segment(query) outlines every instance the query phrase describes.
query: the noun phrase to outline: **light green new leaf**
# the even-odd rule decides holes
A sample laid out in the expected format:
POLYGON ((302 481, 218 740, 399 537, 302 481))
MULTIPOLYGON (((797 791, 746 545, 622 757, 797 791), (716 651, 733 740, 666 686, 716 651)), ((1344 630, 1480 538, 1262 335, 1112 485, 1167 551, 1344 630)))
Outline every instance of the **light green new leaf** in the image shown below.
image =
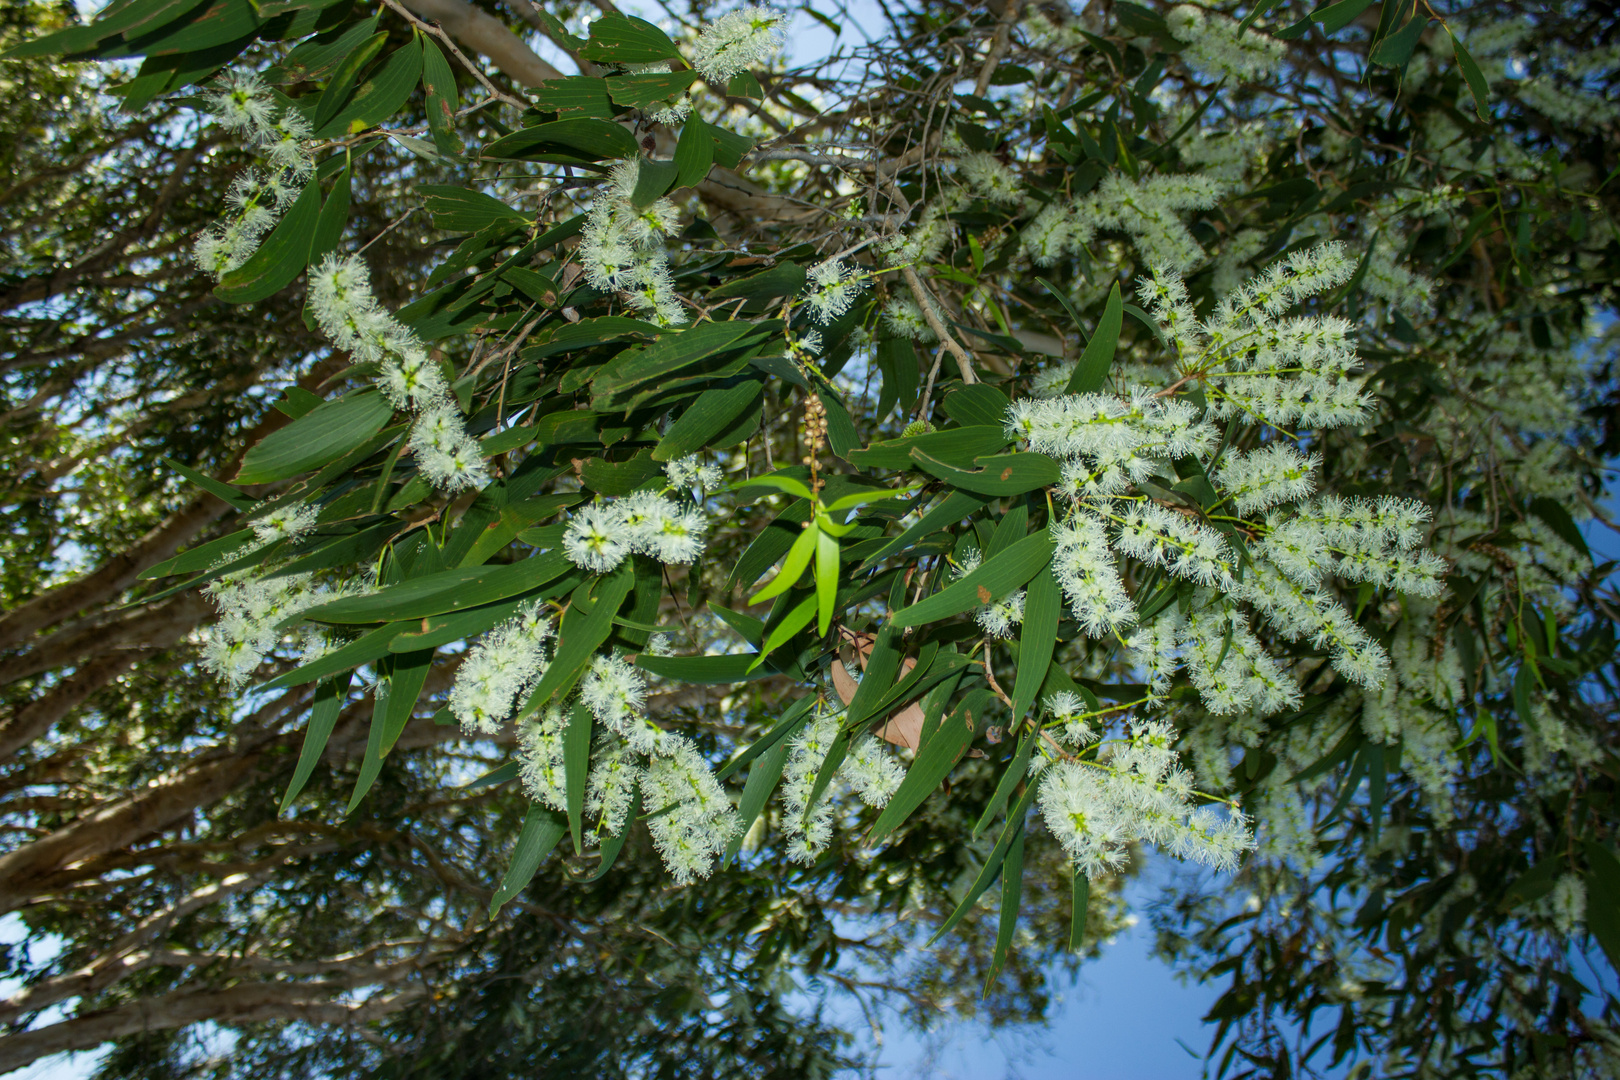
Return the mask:
POLYGON ((749 600, 750 606, 776 597, 797 583, 817 551, 821 531, 819 517, 807 523, 790 548, 777 575, 749 600))
POLYGON ((837 593, 840 562, 840 546, 837 538, 823 528, 818 531, 815 579, 818 602, 818 634, 824 636, 828 633, 833 615, 837 593))
POLYGON ((811 622, 816 617, 816 594, 810 593, 803 597, 774 628, 770 629, 759 653, 753 659, 747 669, 750 673, 762 664, 771 652, 789 640, 811 622))

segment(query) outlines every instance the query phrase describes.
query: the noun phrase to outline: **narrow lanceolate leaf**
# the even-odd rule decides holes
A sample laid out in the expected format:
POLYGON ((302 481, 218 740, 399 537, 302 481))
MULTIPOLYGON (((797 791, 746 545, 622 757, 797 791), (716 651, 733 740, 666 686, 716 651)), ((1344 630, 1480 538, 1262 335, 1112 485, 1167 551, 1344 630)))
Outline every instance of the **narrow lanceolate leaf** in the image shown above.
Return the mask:
MULTIPOLYGON (((587 877, 580 879, 582 883, 589 883, 599 880, 611 869, 625 844, 630 832, 630 820, 627 820, 616 835, 610 835, 600 841, 599 855, 600 861, 597 870, 587 877)), ((632 779, 629 803, 629 814, 632 819, 636 812, 640 799, 639 780, 632 779)))
POLYGON ((1038 731, 1032 730, 1022 735, 1016 754, 1001 778, 990 802, 973 829, 973 837, 977 838, 1000 813, 1007 804, 1011 794, 1026 775, 1033 750, 1040 739, 1038 731))
POLYGON ((734 346, 756 330, 755 324, 744 320, 723 322, 707 322, 683 331, 670 330, 663 332, 655 343, 623 351, 599 371, 593 381, 596 396, 603 398, 622 394, 645 384, 654 382, 734 346))
POLYGON ((1051 562, 1053 543, 1047 530, 1042 529, 1025 537, 943 590, 892 615, 893 624, 903 627, 915 626, 948 618, 1002 598, 1026 583, 1051 562))
POLYGON ((1587 865, 1584 877, 1587 895, 1587 923, 1613 967, 1620 969, 1620 861, 1609 846, 1593 841, 1584 843, 1587 865))
POLYGON ((880 703, 893 685, 900 666, 900 630, 892 624, 886 624, 880 628, 867 658, 865 674, 848 703, 844 726, 852 728, 859 727, 878 713, 880 703))
POLYGON ((394 413, 393 406, 379 391, 366 391, 325 403, 284 427, 269 434, 247 452, 235 480, 244 484, 255 484, 287 479, 325 464, 360 446, 380 432, 394 413))
POLYGON ((863 570, 888 557, 907 548, 918 539, 963 520, 988 502, 988 498, 966 492, 956 491, 949 494, 944 500, 924 514, 917 522, 863 561, 859 569, 863 570))
POLYGON ((816 618, 816 596, 813 592, 807 594, 787 611, 781 621, 769 627, 760 652, 753 659, 749 667, 750 672, 763 664, 770 653, 790 640, 816 618))
POLYGON ((1012 843, 1003 865, 1001 898, 997 937, 984 991, 987 995, 1006 964, 1016 926, 1021 898, 1025 833, 1021 829, 1012 843))
POLYGON ((816 700, 815 696, 806 695, 795 702, 776 725, 741 754, 718 771, 717 778, 722 781, 793 734, 801 724, 816 700))
POLYGON ((580 55, 589 60, 619 64, 642 64, 677 57, 680 53, 668 36, 656 26, 640 18, 611 13, 595 19, 591 24, 589 41, 580 49, 580 55))
POLYGON ((729 843, 722 859, 722 865, 728 865, 740 850, 748 832, 780 780, 789 751, 789 740, 780 737, 775 744, 760 755, 749 772, 738 806, 740 826, 729 843))
POLYGON ((342 707, 350 681, 350 674, 344 673, 339 677, 326 680, 317 688, 311 716, 295 771, 278 810, 279 814, 285 814, 306 784, 323 753, 342 707))
POLYGON ((463 567, 438 572, 389 586, 373 594, 334 601, 305 610, 303 617, 312 621, 336 624, 351 624, 418 619, 467 610, 523 594, 565 574, 573 566, 561 551, 549 551, 514 563, 485 566, 463 567))
POLYGON ((214 292, 221 300, 236 304, 253 303, 273 295, 289 284, 303 271, 309 260, 321 206, 320 184, 312 177, 276 226, 247 261, 224 275, 214 292))
POLYGON ((380 773, 382 762, 397 741, 411 717, 432 664, 433 649, 393 656, 384 666, 386 673, 378 685, 368 740, 359 776, 345 814, 352 814, 359 805, 380 773))
POLYGON ((535 876, 541 863, 568 831, 566 817, 536 803, 528 810, 513 855, 511 864, 491 900, 489 914, 491 918, 507 903, 523 891, 535 876))
POLYGON ((840 561, 840 545, 836 537, 823 530, 817 538, 815 579, 818 604, 818 634, 825 636, 829 631, 836 601, 840 561))
POLYGON ((252 530, 241 530, 192 549, 147 569, 138 575, 138 580, 149 580, 207 569, 225 557, 245 548, 255 538, 252 530))
POLYGON ((1478 64, 1448 27, 1458 66, 1463 75, 1480 119, 1489 119, 1488 107, 1489 91, 1488 84, 1478 64))
POLYGON ((1082 950, 1084 942, 1084 934, 1089 901, 1089 877, 1082 871, 1076 868, 1073 872, 1071 928, 1068 945, 1069 950, 1077 953, 1082 950))
POLYGON ((906 820, 935 790, 965 753, 975 734, 977 719, 993 696, 987 689, 968 694, 956 710, 931 732, 926 730, 921 748, 894 795, 872 827, 869 837, 872 843, 881 841, 906 820))
POLYGON ((805 526, 788 551, 781 568, 775 578, 757 593, 750 597, 748 603, 754 605, 776 597, 796 584, 818 549, 820 530, 818 519, 812 519, 805 526))
POLYGON ((1102 388, 1113 362, 1123 321, 1124 306, 1120 288, 1116 281, 1110 292, 1097 330, 1083 352, 1065 390, 1070 394, 1094 392, 1102 388))
POLYGON ((392 623, 376 629, 311 662, 287 672, 265 684, 262 689, 267 691, 278 690, 313 681, 346 671, 389 655, 389 643, 397 635, 412 628, 411 623, 392 623))
POLYGON ((582 854, 582 820, 594 717, 588 708, 576 702, 571 710, 564 737, 565 802, 569 826, 576 854, 582 854))
POLYGON ((1030 785, 1018 800, 984 866, 950 917, 937 929, 928 942, 930 946, 956 927, 998 876, 1016 841, 1022 837, 1024 830, 1024 819, 1037 791, 1037 785, 1030 785))
POLYGON ((1061 589, 1049 568, 1035 574, 1029 581, 1026 592, 1024 620, 1020 635, 1019 662, 1013 690, 1012 724, 1016 727, 1036 700, 1054 651, 1062 607, 1061 589))
POLYGON ((655 461, 669 461, 703 450, 712 438, 718 436, 755 406, 763 394, 764 384, 756 379, 749 379, 732 386, 718 387, 704 391, 670 426, 652 452, 655 461))

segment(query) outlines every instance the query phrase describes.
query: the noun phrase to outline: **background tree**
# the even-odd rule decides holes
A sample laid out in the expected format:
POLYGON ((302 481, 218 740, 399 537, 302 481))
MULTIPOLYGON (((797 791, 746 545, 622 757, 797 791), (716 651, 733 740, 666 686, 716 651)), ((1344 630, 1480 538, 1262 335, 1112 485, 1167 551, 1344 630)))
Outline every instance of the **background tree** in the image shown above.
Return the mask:
MULTIPOLYGON (((891 12, 891 39, 793 72, 772 62, 773 14, 670 13, 666 30, 618 15, 455 4, 261 4, 134 4, 15 53, 146 58, 119 91, 134 124, 92 109, 62 66, 14 60, 19 114, 69 132, 114 174, 88 199, 56 150, 17 183, 9 387, 24 558, 61 560, 49 587, 7 557, 12 850, 1 858, 8 906, 75 947, 32 979, 13 1016, 79 994, 75 1019, 9 1036, 14 1059, 124 1035, 108 1069, 198 1068, 183 1044, 118 1025, 162 1002, 176 1029, 206 1018, 239 1026, 255 1061, 287 1069, 458 1061, 526 995, 568 994, 571 968, 528 966, 525 944, 581 940, 664 906, 648 846, 685 882, 742 848, 741 868, 675 897, 702 909, 643 992, 689 1011, 678 1059, 810 1072, 832 1061, 824 1038, 788 1036, 775 973, 861 947, 921 1009, 951 997, 963 964, 990 979, 994 1017, 1037 1013, 1041 970, 1138 838, 1228 867, 1250 843, 1246 818, 1192 807, 1240 800, 1258 824, 1244 907, 1200 882, 1180 903, 1187 962, 1234 983, 1216 1011, 1218 1062, 1282 1074, 1364 1053, 1395 1076, 1610 1067, 1613 1004, 1574 972, 1566 939, 1584 924, 1615 955, 1609 712, 1614 606, 1576 524, 1601 511, 1615 397, 1607 341, 1592 321, 1612 307, 1612 25, 1599 8, 1344 2, 1321 10, 921 5, 891 12), (841 944, 833 928, 895 910, 969 929, 966 950, 911 960, 909 932, 841 944), (613 862, 601 885, 561 888, 551 868, 486 931, 476 909, 513 901, 559 843, 566 874, 613 862), (276 928, 293 896, 325 913, 321 937, 276 928), (547 37, 581 72, 564 78, 508 28, 547 37), (357 1039, 309 1047, 286 1023, 346 1024, 357 1039), (443 1010, 400 1012, 426 986, 456 986, 443 1010), (237 707, 197 660, 255 691, 237 707), (385 1031, 443 1056, 388 1055, 385 1031), (1339 1009, 1330 1037, 1304 1026, 1319 1008, 1339 1009), (997 917, 974 906, 1000 880, 997 917), (738 935, 768 914, 763 944, 738 935)), ((524 1029, 507 1062, 596 1061, 597 1071, 657 1069, 667 1045, 575 1025, 524 1029)))

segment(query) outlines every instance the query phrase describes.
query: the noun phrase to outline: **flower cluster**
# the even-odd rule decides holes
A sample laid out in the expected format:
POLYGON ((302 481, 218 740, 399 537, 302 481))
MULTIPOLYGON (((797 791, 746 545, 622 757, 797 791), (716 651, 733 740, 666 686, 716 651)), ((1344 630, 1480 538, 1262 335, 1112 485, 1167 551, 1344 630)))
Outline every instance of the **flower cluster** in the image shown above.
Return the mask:
MULTIPOLYGON (((1079 870, 1090 876, 1117 870, 1127 861, 1129 845, 1143 840, 1184 859, 1197 861, 1223 871, 1234 871, 1243 853, 1255 847, 1248 818, 1235 808, 1223 813, 1209 806, 1196 806, 1192 777, 1179 765, 1172 745, 1174 730, 1162 722, 1133 723, 1126 738, 1099 743, 1095 756, 1061 759, 1045 767, 1040 774, 1038 800, 1047 825, 1079 870)), ((1052 701, 1048 706, 1073 712, 1072 702, 1052 701)), ((1090 742, 1096 735, 1080 724, 1082 741, 1090 742)), ((1066 720, 1065 728, 1076 727, 1074 720, 1066 720)))
POLYGON ((596 816, 598 834, 619 836, 628 823, 638 786, 648 815, 647 825, 666 865, 679 885, 707 875, 739 829, 739 821, 724 790, 691 740, 653 725, 643 713, 647 696, 644 677, 623 658, 600 654, 581 682, 573 709, 553 705, 537 720, 527 721, 520 735, 521 776, 531 798, 560 811, 565 809, 563 737, 569 722, 591 718, 605 729, 593 751, 586 792, 586 811, 596 816))
POLYGON ((708 81, 723 89, 734 76, 760 64, 780 49, 783 40, 780 28, 784 18, 781 14, 764 6, 749 6, 727 14, 704 28, 693 48, 692 65, 708 81))
POLYGON ((1218 179, 1186 174, 1148 176, 1138 179, 1111 172, 1091 195, 1069 202, 1055 200, 1042 209, 1023 232, 1023 248, 1037 266, 1048 266, 1079 251, 1102 229, 1116 230, 1127 234, 1146 263, 1184 272, 1202 261, 1205 253, 1179 216, 1185 211, 1212 208, 1225 187, 1218 179))
POLYGON ((838 259, 829 259, 811 269, 804 299, 814 320, 824 326, 848 312, 864 286, 860 273, 838 259))
MULTIPOLYGON (((792 738, 782 780, 783 822, 789 859, 802 865, 811 865, 826 849, 831 840, 837 793, 830 784, 812 806, 810 799, 817 776, 839 734, 840 711, 822 711, 818 709, 792 738)), ((880 808, 887 805, 905 775, 902 767, 880 740, 867 733, 853 743, 835 775, 868 806, 880 808)))
POLYGON ((639 207, 633 199, 640 173, 639 157, 618 162, 592 206, 582 233, 578 252, 588 283, 604 292, 625 294, 632 307, 666 326, 685 324, 687 317, 676 292, 664 240, 676 232, 680 214, 673 201, 663 196, 639 207))
POLYGON ((536 601, 522 607, 514 618, 496 627, 471 649, 458 669, 449 699, 449 709, 467 733, 492 734, 513 712, 518 702, 542 677, 546 669, 546 644, 553 632, 551 621, 543 613, 541 602, 536 601))
POLYGON ((610 573, 631 553, 645 554, 665 564, 690 564, 702 553, 708 522, 703 512, 695 506, 680 504, 656 491, 644 490, 610 502, 593 504, 576 512, 564 533, 563 551, 574 564, 593 573, 610 573))
MULTIPOLYGON (((1071 509, 1052 525, 1053 573, 1077 622, 1088 636, 1120 638, 1148 679, 1151 694, 1162 694, 1175 671, 1183 666, 1210 712, 1221 715, 1249 710, 1262 715, 1292 707, 1301 699, 1296 683, 1266 651, 1249 624, 1250 610, 1286 640, 1309 640, 1352 684, 1381 687, 1391 663, 1385 651, 1331 592, 1330 579, 1367 583, 1419 598, 1438 596, 1447 563, 1423 547, 1429 511, 1419 503, 1392 498, 1354 499, 1314 494, 1319 458, 1278 437, 1244 448, 1223 447, 1212 418, 1239 417, 1275 424, 1304 416, 1321 425, 1345 422, 1362 409, 1359 388, 1346 375, 1357 361, 1345 327, 1317 317, 1286 317, 1291 306, 1345 279, 1350 259, 1335 245, 1296 253, 1223 299, 1206 321, 1197 319, 1178 275, 1160 268, 1140 290, 1177 349, 1180 378, 1203 385, 1208 407, 1142 387, 1123 393, 1024 398, 1008 408, 1007 434, 1062 462, 1061 486, 1071 509), (1194 587, 1177 606, 1140 627, 1138 607, 1117 564, 1125 556, 1194 587), (1205 503, 1165 498, 1188 461, 1198 462, 1208 481, 1205 503)), ((979 612, 980 626, 1002 628, 1012 612, 979 612)))
POLYGON ((419 415, 409 438, 420 472, 437 487, 450 492, 484 485, 489 479, 477 440, 468 435, 442 371, 415 335, 376 300, 371 290, 367 267, 357 256, 328 255, 310 275, 310 306, 321 329, 338 347, 351 352, 356 360, 378 365, 378 386, 397 408, 414 408, 419 415))
POLYGON ((282 639, 281 623, 314 605, 337 598, 336 594, 315 583, 309 574, 266 575, 227 574, 203 588, 220 613, 218 618, 201 653, 204 666, 234 689, 246 684, 262 660, 282 639))
POLYGON ((663 469, 671 487, 678 491, 691 491, 696 493, 699 499, 711 492, 717 491, 723 484, 723 472, 717 465, 703 463, 698 455, 690 455, 668 462, 663 469))
POLYGON ((265 169, 249 168, 234 179, 226 198, 233 212, 227 221, 204 232, 192 250, 197 266, 217 279, 246 261, 312 175, 315 166, 308 147, 311 134, 308 123, 296 109, 279 107, 261 78, 249 71, 228 74, 204 96, 205 106, 226 129, 240 134, 265 157, 265 169))
POLYGON ((1238 22, 1223 15, 1206 13, 1203 9, 1189 4, 1183 4, 1171 9, 1166 16, 1167 27, 1172 37, 1185 44, 1180 56, 1194 69, 1215 76, 1229 77, 1241 81, 1251 81, 1262 78, 1276 71, 1284 56, 1284 43, 1252 29, 1240 33, 1238 22))

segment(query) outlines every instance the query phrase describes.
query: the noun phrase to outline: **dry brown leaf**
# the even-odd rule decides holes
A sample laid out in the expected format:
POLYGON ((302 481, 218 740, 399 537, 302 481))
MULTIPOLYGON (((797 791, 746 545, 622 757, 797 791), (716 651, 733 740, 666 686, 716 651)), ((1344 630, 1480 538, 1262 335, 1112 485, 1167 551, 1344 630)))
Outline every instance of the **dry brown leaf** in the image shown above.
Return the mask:
MULTIPOLYGON (((919 747, 924 714, 919 704, 912 703, 894 712, 875 734, 892 744, 916 751, 919 747)), ((857 684, 841 660, 835 660, 832 666, 832 680, 836 691, 846 706, 852 701, 857 684)), ((875 640, 871 634, 859 634, 840 628, 863 672, 875 640)), ((907 656, 902 662, 900 677, 904 678, 916 665, 916 659, 907 656)))

